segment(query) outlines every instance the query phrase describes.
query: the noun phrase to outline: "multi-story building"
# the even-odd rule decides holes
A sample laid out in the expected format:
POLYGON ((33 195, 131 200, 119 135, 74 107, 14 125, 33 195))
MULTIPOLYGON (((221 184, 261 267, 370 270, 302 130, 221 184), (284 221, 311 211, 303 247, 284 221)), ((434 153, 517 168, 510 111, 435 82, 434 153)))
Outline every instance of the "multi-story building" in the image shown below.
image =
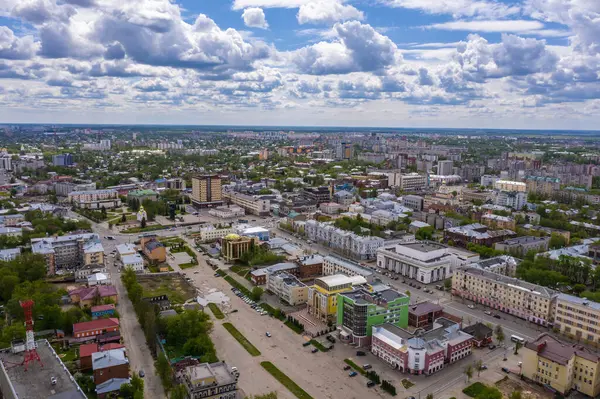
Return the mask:
POLYGON ((222 228, 218 228, 213 225, 209 225, 204 227, 200 228, 198 240, 203 243, 215 241, 224 237, 235 232, 231 227, 222 228))
POLYGON ((357 263, 341 257, 333 255, 330 255, 323 258, 323 262, 322 271, 324 276, 339 274, 343 274, 350 277, 357 276, 363 276, 368 282, 372 281, 374 274, 373 272, 357 263))
POLYGON ((73 158, 72 154, 68 153, 64 154, 53 155, 53 165, 56 166, 62 166, 64 167, 73 165, 73 158))
POLYGON ((120 260, 125 256, 129 255, 133 255, 137 253, 137 251, 135 245, 128 243, 124 243, 126 244, 120 244, 116 246, 117 254, 117 259, 120 260))
POLYGON ((326 203, 331 201, 331 192, 329 186, 321 186, 319 187, 310 187, 304 188, 301 192, 301 197, 307 200, 315 203, 318 205, 322 203, 326 203))
POLYGON ((521 237, 512 238, 495 244, 495 249, 501 251, 507 252, 516 256, 524 256, 528 251, 543 252, 548 250, 550 239, 549 237, 523 236, 521 237))
POLYGON ((540 325, 547 325, 551 318, 552 300, 556 293, 551 289, 499 274, 474 267, 464 267, 456 269, 452 278, 452 294, 456 295, 490 307, 540 325))
POLYGON ((148 189, 142 189, 138 190, 134 190, 130 191, 127 195, 127 199, 129 200, 131 199, 135 199, 141 203, 145 200, 155 201, 159 200, 158 199, 159 194, 156 191, 148 189))
POLYGON ((502 275, 511 277, 515 277, 516 275, 517 266, 521 263, 521 260, 508 255, 500 255, 500 256, 478 261, 470 265, 470 266, 502 275))
POLYGON ((496 191, 494 199, 494 204, 510 208, 517 210, 521 210, 527 202, 527 192, 523 191, 496 191))
POLYGON ((359 346, 366 346, 370 344, 373 326, 388 323, 405 329, 408 325, 408 306, 410 299, 407 295, 390 289, 375 292, 371 292, 363 287, 352 291, 337 294, 337 325, 343 340, 350 341, 359 346))
POLYGON ((460 330, 459 324, 445 318, 438 318, 434 323, 432 329, 418 336, 414 336, 405 330, 390 324, 384 324, 373 328, 371 352, 397 370, 414 374, 425 374, 429 375, 439 371, 449 364, 453 363, 468 356, 472 353, 472 336, 460 330))
POLYGON ((324 223, 314 220, 310 220, 305 223, 304 228, 305 233, 308 239, 315 241, 332 248, 343 255, 358 259, 373 259, 376 255, 377 249, 384 245, 384 239, 379 237, 371 236, 360 236, 348 231, 339 229, 328 223, 324 223))
POLYGON ((522 350, 523 360, 521 370, 522 376, 530 380, 551 388, 561 395, 568 396, 573 391, 577 391, 589 397, 597 397, 600 393, 600 358, 598 354, 578 344, 569 344, 551 336, 547 333, 542 333, 535 341, 526 343, 522 350))
POLYGON ((244 209, 247 213, 260 216, 268 216, 270 212, 270 200, 266 199, 258 198, 254 196, 233 191, 224 191, 223 194, 223 198, 230 203, 234 204, 244 209))
POLYGON ((353 158, 354 156, 354 147, 352 143, 342 142, 337 144, 336 149, 336 159, 343 160, 348 160, 353 158))
POLYGON ((323 269, 324 259, 321 255, 315 254, 307 255, 299 258, 296 262, 299 265, 298 276, 300 279, 304 279, 317 277, 323 275, 323 269))
POLYGON ((480 185, 484 186, 485 187, 492 187, 495 185, 496 181, 500 180, 500 177, 492 175, 482 175, 480 181, 480 185))
POLYGON ((224 362, 212 363, 192 364, 176 372, 176 378, 186 389, 188 399, 237 399, 237 384, 239 373, 236 369, 230 367, 224 362))
POLYGON ((68 271, 72 272, 81 267, 91 264, 104 265, 104 251, 98 235, 93 233, 87 233, 52 237, 47 237, 31 239, 32 252, 41 254, 45 257, 46 261, 48 275, 53 275, 60 271, 68 271))
POLYGON ((95 384, 98 385, 114 378, 129 379, 129 360, 125 354, 125 348, 120 348, 118 349, 114 349, 92 353, 91 357, 94 380, 95 384))
POLYGON ((486 213, 481 216, 481 223, 489 227, 496 229, 504 229, 515 230, 516 226, 516 222, 514 218, 508 216, 504 216, 498 215, 491 213, 486 213))
POLYGON ((453 173, 453 161, 451 160, 444 160, 442 161, 438 161, 437 168, 438 175, 446 176, 454 174, 453 173))
POLYGON ((171 178, 166 180, 165 184, 165 188, 168 189, 182 191, 186 189, 186 183, 184 179, 182 178, 171 178))
POLYGON ((227 235, 222 239, 221 246, 221 252, 223 256, 226 261, 230 261, 239 260, 241 256, 250 251, 253 242, 255 238, 241 236, 233 233, 227 235))
POLYGON ((408 313, 408 324, 416 328, 421 328, 428 329, 428 327, 433 325, 434 321, 443 316, 443 308, 439 304, 435 304, 431 302, 425 301, 409 306, 408 313))
POLYGON ((337 214, 345 208, 340 204, 335 202, 324 202, 319 205, 319 207, 320 211, 326 214, 334 215, 337 214))
POLYGON ((420 191, 425 189, 428 185, 427 176, 416 173, 405 174, 397 173, 393 173, 388 180, 390 186, 395 187, 403 191, 420 191))
POLYGON ((526 185, 526 191, 529 193, 543 194, 544 195, 549 196, 560 189, 561 182, 560 178, 553 177, 535 176, 526 176, 524 180, 526 185))
POLYGON ((223 205, 225 206, 220 206, 213 208, 208 211, 209 214, 218 218, 226 219, 230 219, 237 218, 245 216, 246 212, 242 207, 235 205, 223 205))
POLYGON ((526 185, 524 182, 514 181, 503 180, 499 180, 495 182, 494 186, 497 190, 501 191, 514 192, 512 191, 521 192, 526 192, 526 185))
POLYGON ((103 190, 75 191, 68 193, 68 200, 74 205, 80 208, 91 209, 99 209, 103 208, 108 209, 112 209, 122 205, 117 190, 107 189, 103 190))
POLYGON ((124 269, 130 268, 136 272, 143 272, 144 268, 144 261, 142 257, 138 254, 136 253, 137 254, 126 255, 122 257, 121 256, 121 261, 124 269))
POLYGON ((541 226, 530 224, 526 224, 521 227, 528 232, 532 233, 534 232, 539 233, 550 236, 554 235, 554 234, 562 236, 566 240, 566 244, 569 244, 570 240, 570 231, 541 226))
POLYGON ((292 306, 300 305, 306 303, 308 299, 308 287, 297 279, 295 276, 285 272, 279 272, 277 273, 267 273, 267 289, 273 293, 282 300, 292 306))
POLYGON ((91 191, 96 190, 96 182, 76 183, 66 181, 64 182, 59 181, 53 183, 54 190, 56 195, 62 197, 67 197, 71 192, 84 191, 91 191))
POLYGON ((407 195, 402 198, 402 206, 409 208, 415 211, 422 211, 424 206, 424 198, 420 196, 412 195, 407 195))
POLYGON ((0 261, 7 262, 16 259, 16 257, 20 255, 21 253, 21 248, 20 247, 16 248, 6 249, 0 250, 0 261))
POLYGON ((389 270, 411 279, 414 279, 422 283, 427 284, 444 280, 452 274, 451 268, 453 255, 448 251, 448 247, 442 244, 428 241, 409 242, 399 243, 389 247, 383 247, 377 250, 377 265, 380 269, 389 270))
POLYGON ((364 286, 368 282, 361 276, 350 277, 338 274, 329 276, 321 277, 314 280, 314 285, 310 286, 308 292, 307 310, 309 314, 324 322, 334 323, 337 314, 337 294, 353 290, 353 287, 364 286))
POLYGON ((582 298, 566 294, 558 294, 554 300, 552 310, 552 315, 553 327, 559 330, 561 333, 578 340, 583 340, 592 343, 600 344, 600 303, 595 302, 582 298))
POLYGON ((333 194, 333 198, 334 202, 346 207, 354 203, 355 198, 354 194, 353 194, 348 191, 344 190, 339 190, 341 191, 338 191, 333 194))
POLYGON ((471 243, 491 247, 497 242, 503 241, 509 238, 516 236, 516 233, 510 230, 490 230, 487 226, 477 223, 468 225, 453 227, 445 230, 444 233, 446 242, 452 240, 455 245, 466 247, 468 243, 471 243))
POLYGON ((222 185, 221 178, 217 175, 202 175, 192 177, 192 204, 199 207, 211 207, 221 205, 223 204, 222 185))
POLYGON ((483 204, 492 199, 494 194, 493 191, 478 190, 474 190, 462 188, 461 193, 461 200, 464 202, 478 202, 483 204))

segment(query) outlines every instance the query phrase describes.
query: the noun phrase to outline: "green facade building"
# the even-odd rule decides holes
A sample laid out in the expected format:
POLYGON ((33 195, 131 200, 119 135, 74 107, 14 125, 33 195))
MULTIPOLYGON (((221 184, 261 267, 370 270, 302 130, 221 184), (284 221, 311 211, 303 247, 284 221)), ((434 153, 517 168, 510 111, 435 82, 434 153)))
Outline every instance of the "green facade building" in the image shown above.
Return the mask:
POLYGON ((337 323, 342 339, 351 341, 360 346, 365 346, 370 344, 373 326, 388 323, 405 329, 408 325, 408 309, 410 298, 406 295, 391 289, 374 292, 361 288, 348 292, 337 294, 337 323))

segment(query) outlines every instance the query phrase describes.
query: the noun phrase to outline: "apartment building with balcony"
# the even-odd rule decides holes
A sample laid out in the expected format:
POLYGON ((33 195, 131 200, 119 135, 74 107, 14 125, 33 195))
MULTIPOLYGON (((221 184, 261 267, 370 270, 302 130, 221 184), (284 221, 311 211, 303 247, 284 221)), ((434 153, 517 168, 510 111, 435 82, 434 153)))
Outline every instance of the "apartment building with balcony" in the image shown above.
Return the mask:
POLYGON ((86 266, 91 264, 104 265, 104 250, 98 235, 94 233, 86 233, 84 234, 76 234, 52 237, 47 237, 31 239, 32 252, 40 254, 44 256, 46 261, 48 275, 67 272, 75 272, 78 268, 86 266))
POLYGON ((360 236, 351 232, 339 229, 329 223, 325 223, 314 220, 308 220, 303 227, 307 238, 332 248, 341 254, 356 259, 373 259, 376 257, 377 249, 384 245, 384 239, 379 237, 371 236, 360 236))
POLYGON ((554 290, 517 279, 474 267, 467 266, 456 269, 452 278, 452 294, 465 298, 540 325, 548 325, 551 319, 552 311, 552 300, 556 294, 554 290))

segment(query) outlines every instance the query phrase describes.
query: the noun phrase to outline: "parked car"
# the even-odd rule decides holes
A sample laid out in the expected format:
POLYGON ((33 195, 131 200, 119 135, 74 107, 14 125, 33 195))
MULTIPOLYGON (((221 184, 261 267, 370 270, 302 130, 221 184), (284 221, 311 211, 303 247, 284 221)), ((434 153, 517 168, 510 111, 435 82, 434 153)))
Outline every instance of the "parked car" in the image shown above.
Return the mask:
POLYGON ((317 350, 319 349, 315 348, 310 351, 313 353, 315 353, 319 351, 317 350))
POLYGON ((494 344, 489 344, 488 347, 491 351, 492 350, 496 348, 496 345, 494 344))
POLYGON ((234 309, 229 313, 237 313, 238 311, 238 309, 234 309))
POLYGON ((272 336, 270 332, 267 331, 266 334, 267 337, 271 337, 272 336))
POLYGON ((377 384, 373 381, 368 381, 367 383, 367 387, 369 387, 369 388, 374 386, 377 384))
POLYGON ((479 369, 480 370, 486 370, 488 369, 487 365, 481 365, 479 369))
POLYGON ((487 315, 491 315, 493 314, 489 311, 485 311, 483 312, 487 315))
POLYGON ((145 374, 146 373, 142 370, 140 370, 139 373, 138 372, 140 378, 144 378, 145 374))
POLYGON ((357 351, 356 354, 358 356, 366 356, 366 353, 363 351, 357 351))
POLYGON ((305 342, 302 344, 304 348, 305 347, 311 345, 311 342, 307 342, 309 341, 305 342))
POLYGON ((470 309, 474 309, 475 308, 474 305, 470 305, 472 304, 468 305, 469 310, 470 309))
POLYGON ((52 376, 50 380, 51 380, 51 385, 55 385, 57 384, 57 380, 56 377, 52 376))
POLYGON ((343 370, 347 371, 348 370, 351 368, 349 365, 345 365, 343 368, 343 370))
POLYGON ((494 314, 493 317, 499 319, 501 319, 501 316, 497 314, 494 314))
POLYGON ((216 273, 215 272, 214 277, 220 277, 220 274, 216 273))
POLYGON ((501 370, 506 373, 510 373, 510 370, 506 367, 502 367, 502 368, 501 370))
POLYGON ((358 373, 355 371, 353 371, 349 373, 349 377, 355 377, 358 373))
POLYGON ((368 364, 364 364, 366 365, 363 365, 363 369, 366 370, 368 370, 372 368, 372 365, 368 364))
POLYGON ((326 338, 329 342, 334 343, 336 342, 335 338, 333 336, 329 335, 326 338))

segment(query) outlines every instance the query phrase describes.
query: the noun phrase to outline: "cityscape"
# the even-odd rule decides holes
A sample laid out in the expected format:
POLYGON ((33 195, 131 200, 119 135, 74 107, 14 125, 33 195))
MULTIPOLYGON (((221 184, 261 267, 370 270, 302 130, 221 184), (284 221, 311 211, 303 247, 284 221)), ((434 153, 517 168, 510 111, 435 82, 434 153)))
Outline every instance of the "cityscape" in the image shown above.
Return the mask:
POLYGON ((600 0, 1 0, 0 5, 0 399, 600 399, 600 0))

